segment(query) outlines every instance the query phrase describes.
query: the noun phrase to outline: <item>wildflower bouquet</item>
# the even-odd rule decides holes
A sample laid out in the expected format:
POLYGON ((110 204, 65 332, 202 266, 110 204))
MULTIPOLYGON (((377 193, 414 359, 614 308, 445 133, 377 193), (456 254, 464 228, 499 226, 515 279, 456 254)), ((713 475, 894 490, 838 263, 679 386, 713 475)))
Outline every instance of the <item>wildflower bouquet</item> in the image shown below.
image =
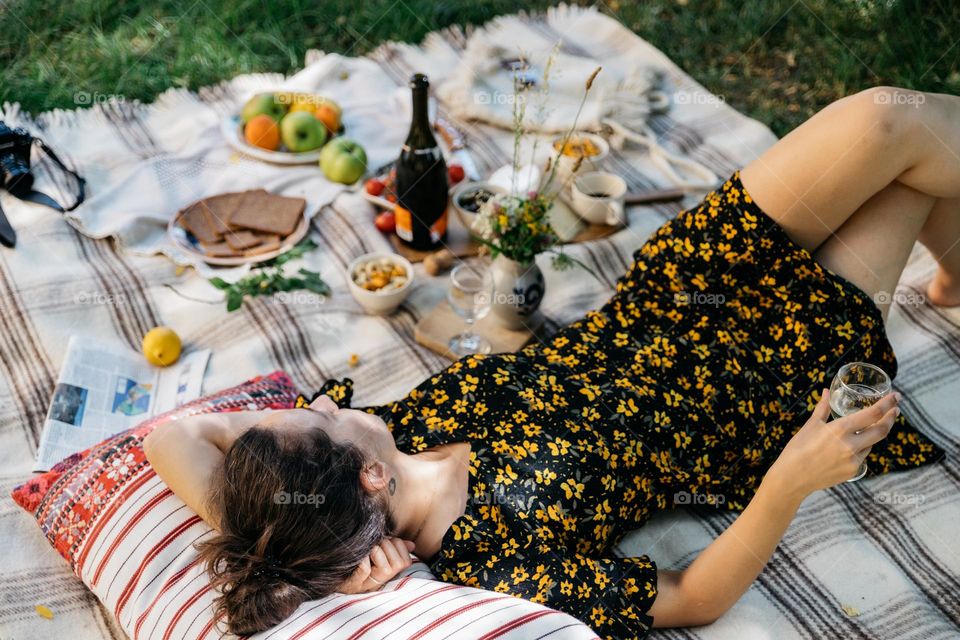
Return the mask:
MULTIPOLYGON (((553 254, 552 264, 555 269, 562 270, 578 265, 597 277, 585 264, 563 252, 560 239, 551 225, 548 214, 559 192, 554 186, 560 156, 576 126, 581 110, 595 78, 600 71, 599 66, 586 81, 584 94, 572 125, 562 138, 555 155, 549 158, 536 188, 523 195, 517 194, 516 181, 520 172, 520 144, 526 132, 523 123, 528 102, 527 97, 530 86, 521 73, 526 68, 520 67, 514 74, 513 120, 514 126, 513 164, 514 186, 510 194, 496 194, 482 204, 472 225, 472 231, 477 240, 489 249, 493 258, 501 256, 522 264, 530 264, 538 254, 548 252, 553 254)), ((543 74, 543 96, 547 93, 549 86, 549 75, 554 56, 550 56, 543 74)), ((572 175, 576 174, 582 161, 582 156, 574 165, 572 175)), ((531 156, 536 156, 537 143, 535 139, 531 156)))

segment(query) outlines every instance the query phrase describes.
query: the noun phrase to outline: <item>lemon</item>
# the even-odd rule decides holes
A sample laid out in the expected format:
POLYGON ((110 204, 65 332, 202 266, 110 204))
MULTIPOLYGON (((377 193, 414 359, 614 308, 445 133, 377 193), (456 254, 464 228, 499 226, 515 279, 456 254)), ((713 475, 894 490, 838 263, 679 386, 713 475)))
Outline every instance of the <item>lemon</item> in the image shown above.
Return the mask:
POLYGON ((160 326, 152 329, 144 336, 142 344, 142 351, 148 362, 156 366, 167 366, 177 361, 181 353, 182 344, 178 335, 170 327, 160 326))

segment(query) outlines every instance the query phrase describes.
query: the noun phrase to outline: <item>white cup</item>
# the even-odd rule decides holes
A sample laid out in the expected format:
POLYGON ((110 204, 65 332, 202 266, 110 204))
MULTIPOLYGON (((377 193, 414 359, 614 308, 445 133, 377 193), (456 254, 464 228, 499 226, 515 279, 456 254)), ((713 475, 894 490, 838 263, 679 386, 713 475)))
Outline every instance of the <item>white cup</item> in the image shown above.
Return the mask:
POLYGON ((575 179, 572 186, 572 204, 575 211, 580 217, 589 222, 596 224, 604 224, 616 226, 626 223, 624 203, 627 186, 624 180, 619 176, 608 172, 596 171, 583 174, 575 179))

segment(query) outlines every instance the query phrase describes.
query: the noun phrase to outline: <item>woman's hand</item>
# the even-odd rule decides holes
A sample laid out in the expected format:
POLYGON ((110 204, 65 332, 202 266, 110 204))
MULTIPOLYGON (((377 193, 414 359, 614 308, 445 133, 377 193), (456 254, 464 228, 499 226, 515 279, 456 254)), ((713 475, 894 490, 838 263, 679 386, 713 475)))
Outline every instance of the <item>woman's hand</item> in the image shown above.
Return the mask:
POLYGON ((809 419, 787 444, 769 472, 779 475, 784 484, 801 491, 801 498, 815 491, 835 485, 855 476, 861 463, 868 455, 872 445, 886 437, 900 411, 898 407, 900 393, 890 393, 873 405, 845 417, 830 421, 829 390, 824 389, 821 398, 809 419))
POLYGON ((346 594, 355 594, 376 591, 402 571, 410 566, 413 561, 411 554, 414 548, 413 542, 393 537, 385 537, 370 553, 361 563, 352 575, 338 588, 338 592, 346 594))

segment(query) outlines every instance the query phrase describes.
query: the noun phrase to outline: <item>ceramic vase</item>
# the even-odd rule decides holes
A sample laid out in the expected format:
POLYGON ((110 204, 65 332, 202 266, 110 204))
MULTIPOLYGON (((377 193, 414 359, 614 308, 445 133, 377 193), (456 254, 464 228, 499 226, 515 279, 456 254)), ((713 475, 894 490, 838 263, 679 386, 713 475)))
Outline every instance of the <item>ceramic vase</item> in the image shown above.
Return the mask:
POLYGON ((495 291, 491 312, 505 328, 516 330, 528 328, 533 330, 535 322, 533 318, 540 305, 545 292, 545 282, 542 272, 535 261, 524 264, 500 255, 493 260, 491 268, 495 284, 495 291))

